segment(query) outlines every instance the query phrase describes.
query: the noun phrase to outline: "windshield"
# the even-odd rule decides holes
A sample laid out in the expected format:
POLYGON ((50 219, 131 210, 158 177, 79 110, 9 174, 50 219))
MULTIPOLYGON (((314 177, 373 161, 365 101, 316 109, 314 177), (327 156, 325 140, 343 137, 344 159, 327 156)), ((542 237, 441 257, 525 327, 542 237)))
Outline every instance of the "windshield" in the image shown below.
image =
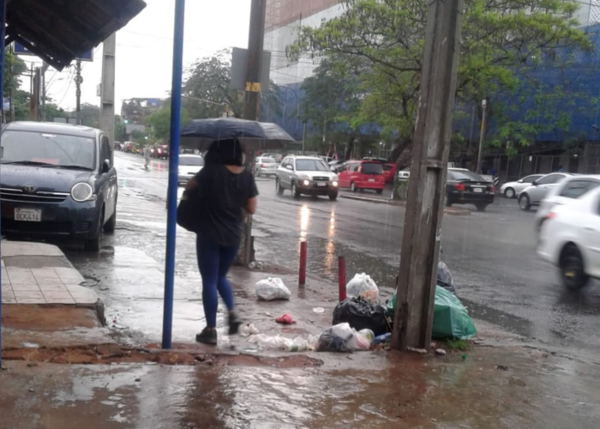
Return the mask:
POLYGON ((448 172, 448 180, 463 181, 478 181, 482 182, 486 181, 478 174, 470 171, 461 171, 453 170, 448 172))
POLYGON ((330 168, 321 160, 311 159, 304 159, 300 160, 296 160, 296 171, 318 171, 329 172, 330 168))
POLYGON ((269 163, 267 164, 272 163, 270 164, 275 163, 276 163, 275 159, 271 158, 261 158, 260 161, 262 163, 269 163))
POLYGON ((363 163, 361 167, 362 167, 361 171, 364 175, 365 174, 379 175, 383 173, 383 168, 382 164, 378 163, 363 163))
POLYGON ((204 166, 204 159, 201 157, 180 157, 180 165, 183 166, 204 166))
POLYGON ((3 133, 1 142, 3 150, 2 164, 12 163, 35 164, 61 167, 59 166, 70 167, 76 166, 88 169, 94 169, 95 161, 95 142, 93 138, 68 135, 22 131, 12 131, 8 130, 3 133))

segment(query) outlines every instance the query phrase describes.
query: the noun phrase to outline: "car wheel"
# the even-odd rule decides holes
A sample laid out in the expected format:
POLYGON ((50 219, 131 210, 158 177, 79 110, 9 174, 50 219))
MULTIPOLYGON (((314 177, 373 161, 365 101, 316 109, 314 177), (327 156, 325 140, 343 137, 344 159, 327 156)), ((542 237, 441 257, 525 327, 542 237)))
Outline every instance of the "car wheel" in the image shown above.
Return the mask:
POLYGON ((376 193, 381 195, 383 193, 383 189, 379 189, 375 191, 378 192, 376 193))
POLYGON ((299 191, 295 182, 293 182, 292 185, 291 192, 293 197, 297 199, 298 197, 299 199, 301 195, 299 191))
POLYGON ((329 194, 329 199, 332 201, 336 201, 338 197, 338 193, 336 192, 329 194))
POLYGON ((477 210, 478 211, 482 212, 485 211, 488 205, 489 204, 484 204, 480 203, 475 205, 477 210))
POLYGON ((99 252, 101 248, 101 243, 103 234, 104 214, 103 212, 98 225, 98 229, 95 238, 85 240, 84 245, 85 250, 89 252, 95 252, 95 253, 99 252))
POLYGON ((524 211, 528 211, 530 208, 531 207, 530 200, 527 194, 524 194, 520 196, 519 201, 519 205, 520 209, 524 211))
POLYGON ((504 196, 509 199, 511 199, 515 198, 516 194, 515 190, 512 188, 507 188, 504 193, 504 196))
POLYGON ((351 192, 355 192, 353 193, 357 192, 357 190, 356 186, 354 182, 351 182, 351 187, 350 185, 351 192))
POLYGON ((110 234, 114 233, 116 229, 117 211, 115 206, 115 211, 113 215, 107 222, 104 226, 104 232, 110 234))
POLYGON ((283 195, 284 191, 284 188, 282 187, 279 179, 276 179, 276 191, 277 195, 283 195))
POLYGON ((560 261, 560 269, 564 285, 571 290, 578 290, 584 287, 587 283, 589 279, 585 272, 583 257, 575 244, 569 244, 562 250, 560 261))

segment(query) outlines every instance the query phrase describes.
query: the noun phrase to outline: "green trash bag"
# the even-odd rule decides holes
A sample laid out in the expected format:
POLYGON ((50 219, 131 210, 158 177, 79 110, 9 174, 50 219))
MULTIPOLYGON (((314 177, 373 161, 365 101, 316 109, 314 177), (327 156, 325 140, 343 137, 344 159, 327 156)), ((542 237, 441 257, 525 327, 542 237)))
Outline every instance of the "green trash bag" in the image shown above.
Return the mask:
MULTIPOLYGON (((474 336, 476 332, 474 324, 466 309, 456 296, 442 287, 437 286, 435 296, 432 338, 441 340, 446 339, 468 339, 474 336)), ((387 310, 389 315, 393 318, 396 299, 396 294, 387 302, 387 310)))

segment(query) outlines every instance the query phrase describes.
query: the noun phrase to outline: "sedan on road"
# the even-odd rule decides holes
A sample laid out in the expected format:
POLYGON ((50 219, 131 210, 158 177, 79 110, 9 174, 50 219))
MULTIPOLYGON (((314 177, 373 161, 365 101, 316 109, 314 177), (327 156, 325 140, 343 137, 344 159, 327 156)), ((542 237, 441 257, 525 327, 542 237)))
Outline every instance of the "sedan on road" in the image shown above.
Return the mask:
POLYGON ((494 186, 480 175, 465 169, 453 168, 448 169, 447 179, 445 201, 445 205, 449 207, 455 204, 474 204, 478 211, 485 211, 488 205, 494 203, 494 186))
POLYGON ((508 182, 502 185, 499 192, 507 198, 511 199, 516 197, 526 188, 530 186, 534 181, 539 179, 543 177, 543 174, 534 174, 525 177, 517 181, 512 182, 508 182))
POLYGON ((199 172, 205 166, 205 162, 202 156, 198 155, 184 155, 179 155, 178 180, 178 184, 185 184, 199 172))
POLYGON ((581 198, 565 205, 554 207, 546 217, 538 245, 538 254, 545 260, 559 267, 563 283, 567 288, 576 290, 585 286, 591 278, 600 278, 600 188, 596 188, 581 198))
POLYGON ((255 163, 255 176, 258 177, 262 175, 271 176, 275 176, 279 165, 274 158, 266 157, 257 157, 255 163))
POLYGON ((5 234, 32 237, 67 237, 84 240, 86 250, 99 252, 103 232, 111 233, 115 231, 117 211, 117 175, 113 160, 113 148, 107 136, 99 129, 55 123, 13 122, 3 127, 1 140, 3 150, 2 171, 0 179, 0 198, 2 202, 2 230, 5 234))
POLYGON ((551 190, 559 185, 565 178, 573 176, 573 174, 560 172, 561 173, 552 173, 532 182, 532 185, 523 190, 518 196, 519 206, 521 210, 528 211, 533 206, 538 206, 541 202, 551 190))
POLYGON ((549 192, 540 204, 535 216, 535 223, 538 233, 547 216, 555 206, 569 204, 572 200, 580 198, 585 195, 590 191, 600 186, 600 175, 574 175, 565 179, 549 192))
POLYGON ((276 180, 276 191, 278 195, 282 195, 286 189, 290 190, 294 198, 298 198, 302 195, 323 196, 328 196, 331 201, 337 200, 338 194, 338 176, 334 173, 330 171, 330 167, 320 157, 296 156, 288 156, 282 162, 277 171, 276 180))

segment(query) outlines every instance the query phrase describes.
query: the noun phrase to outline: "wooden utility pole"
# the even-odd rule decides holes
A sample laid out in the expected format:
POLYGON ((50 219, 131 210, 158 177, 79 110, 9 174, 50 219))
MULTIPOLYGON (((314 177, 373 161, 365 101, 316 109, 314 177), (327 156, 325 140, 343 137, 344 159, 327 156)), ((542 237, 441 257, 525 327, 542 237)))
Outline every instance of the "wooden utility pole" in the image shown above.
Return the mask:
POLYGON ((429 349, 431 339, 434 302, 446 180, 455 92, 460 36, 461 14, 463 10, 463 0, 434 0, 429 3, 420 87, 421 88, 413 144, 413 158, 409 183, 407 207, 401 253, 400 271, 397 282, 397 294, 392 342, 392 348, 403 350, 409 347, 429 349))
POLYGON ((30 121, 39 121, 40 94, 41 80, 41 71, 39 67, 32 72, 32 90, 30 102, 30 121))
MULTIPOLYGON (((266 4, 267 0, 252 0, 251 7, 249 39, 245 85, 245 92, 243 118, 249 120, 258 120, 260 112, 261 80, 266 12, 266 4)), ((254 259, 254 252, 252 236, 252 216, 248 214, 245 218, 243 239, 240 247, 240 251, 237 261, 238 264, 249 265, 254 259)), ((246 152, 246 163, 248 168, 253 172, 254 158, 254 154, 251 150, 246 152)))

